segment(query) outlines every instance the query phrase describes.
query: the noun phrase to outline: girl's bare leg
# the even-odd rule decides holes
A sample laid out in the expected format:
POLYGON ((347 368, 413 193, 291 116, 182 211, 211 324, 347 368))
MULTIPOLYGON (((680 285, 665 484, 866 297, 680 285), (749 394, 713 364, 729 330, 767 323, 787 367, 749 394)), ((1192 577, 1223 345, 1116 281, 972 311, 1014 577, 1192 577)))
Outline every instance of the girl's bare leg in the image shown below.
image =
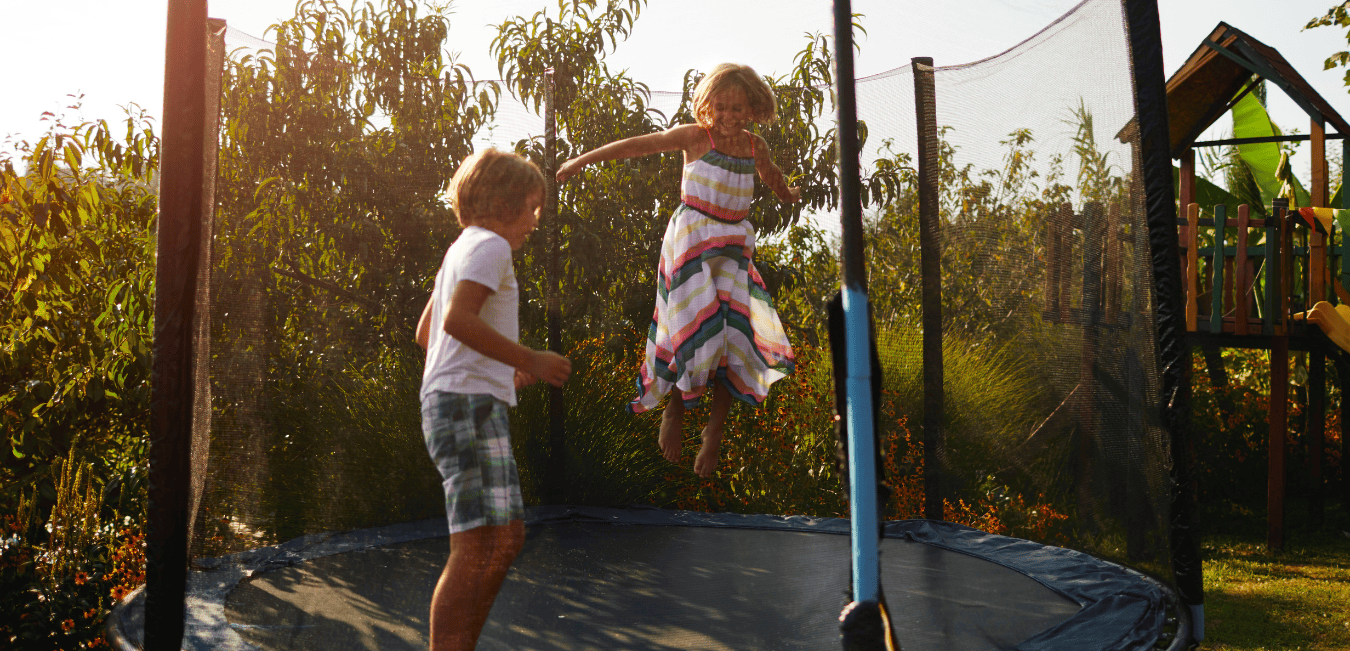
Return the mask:
POLYGON ((707 425, 702 434, 702 444, 695 461, 694 468, 695 473, 702 477, 710 477, 717 464, 720 446, 723 436, 723 427, 732 402, 732 397, 724 385, 718 383, 713 391, 712 402, 707 425))
POLYGON ((659 434, 658 443, 665 459, 673 463, 678 463, 682 445, 682 428, 685 409, 680 389, 672 388, 667 406, 663 413, 659 434))
POLYGON ((498 592, 513 561, 523 545, 525 534, 522 520, 513 520, 508 525, 484 526, 451 535, 451 549, 448 561, 433 593, 430 617, 431 651, 472 651, 498 592))

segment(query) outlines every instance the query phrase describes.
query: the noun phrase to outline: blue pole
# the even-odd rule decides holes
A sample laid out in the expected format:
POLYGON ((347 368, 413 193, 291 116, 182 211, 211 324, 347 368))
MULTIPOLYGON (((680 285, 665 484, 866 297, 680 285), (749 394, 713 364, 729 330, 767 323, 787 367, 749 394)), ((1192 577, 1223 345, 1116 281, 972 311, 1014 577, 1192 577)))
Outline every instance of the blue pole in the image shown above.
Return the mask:
POLYGON ((847 354, 847 405, 846 414, 848 430, 851 534, 852 544, 854 600, 860 602, 877 602, 879 597, 879 520, 876 485, 875 446, 870 365, 868 354, 869 329, 867 319, 867 294, 847 286, 843 292, 847 354))
POLYGON ((841 214, 843 277, 843 304, 845 323, 847 408, 845 415, 848 432, 850 504, 853 566, 853 600, 860 602, 877 602, 879 598, 879 519, 876 483, 874 422, 871 395, 870 335, 860 202, 860 172, 854 77, 851 0, 836 0, 834 7, 835 29, 835 56, 838 110, 840 209, 841 214))

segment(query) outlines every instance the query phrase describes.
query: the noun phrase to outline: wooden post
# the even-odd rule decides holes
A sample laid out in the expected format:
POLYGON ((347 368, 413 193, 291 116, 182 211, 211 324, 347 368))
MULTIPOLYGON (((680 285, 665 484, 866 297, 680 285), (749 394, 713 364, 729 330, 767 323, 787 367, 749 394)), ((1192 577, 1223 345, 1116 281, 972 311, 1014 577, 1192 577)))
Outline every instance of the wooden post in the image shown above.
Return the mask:
POLYGON ((1199 280, 1198 273, 1198 232, 1199 206, 1194 203, 1190 203, 1185 205, 1188 224, 1185 230, 1185 254, 1184 265, 1185 275, 1184 282, 1186 331, 1191 332, 1197 331, 1198 327, 1199 280))
POLYGON ((1058 225, 1060 230, 1058 255, 1056 272, 1058 277, 1057 284, 1058 292, 1057 301, 1059 308, 1059 323, 1068 323, 1071 319, 1072 297, 1072 283, 1069 264, 1073 256, 1073 235, 1075 216, 1071 203, 1065 202, 1060 205, 1058 225))
MULTIPOLYGON (((1178 187, 1179 203, 1182 213, 1186 215, 1187 208, 1190 204, 1195 203, 1195 148, 1187 147, 1180 160, 1180 166, 1178 187)), ((1187 228, 1195 228, 1195 222, 1189 222, 1187 228)))
POLYGON ((1270 366, 1270 380, 1268 450, 1268 548, 1272 551, 1283 549, 1284 540, 1284 504, 1286 480, 1285 473, 1285 442, 1287 426, 1288 374, 1289 353, 1287 335, 1279 334, 1271 337, 1270 366))
POLYGON ((1273 203, 1272 216, 1279 234, 1279 250, 1277 267, 1280 271, 1276 289, 1279 293, 1277 303, 1278 311, 1271 316, 1278 319, 1271 342, 1270 364, 1271 388, 1268 410, 1269 416, 1268 447, 1268 548, 1273 551, 1282 549, 1284 542, 1284 504, 1286 488, 1285 468, 1289 377, 1288 318, 1292 271, 1293 243, 1286 201, 1277 198, 1273 203))
POLYGON ((1293 293, 1296 261, 1294 245, 1294 236, 1292 220, 1289 215, 1287 201, 1282 206, 1276 210, 1278 225, 1281 235, 1280 242, 1281 253, 1280 258, 1281 267, 1280 278, 1281 282, 1280 287, 1277 333, 1283 335, 1287 335, 1289 331, 1289 321, 1291 314, 1291 304, 1290 299, 1293 293))
POLYGON ((1306 301, 1305 309, 1311 309, 1317 302, 1326 300, 1327 296, 1326 287, 1327 263, 1327 235, 1319 231, 1317 225, 1310 225, 1308 233, 1308 274, 1307 283, 1308 297, 1306 301))
POLYGON ((1211 280, 1211 291, 1209 331, 1214 334, 1223 334, 1224 297, 1226 257, 1225 252, 1226 218, 1226 205, 1219 204, 1214 207, 1214 228, 1213 249, 1210 266, 1211 280))
POLYGON ((1198 241, 1198 204, 1195 213, 1191 212, 1191 206, 1195 204, 1195 148, 1187 147, 1180 160, 1178 183, 1179 214, 1185 216, 1186 224, 1181 229, 1181 240, 1185 249, 1182 267, 1186 280, 1192 278, 1191 264, 1194 266, 1197 282, 1194 286, 1188 284, 1184 287, 1187 303, 1187 331, 1194 332, 1198 327, 1198 303, 1199 299, 1198 284, 1198 250, 1195 245, 1198 241), (1191 309, 1195 310, 1196 318, 1191 318, 1191 309))
POLYGON ((1104 322, 1110 324, 1117 323, 1122 293, 1122 265, 1120 251, 1120 231, 1121 207, 1119 202, 1112 202, 1107 213, 1105 252, 1105 274, 1103 298, 1104 322))
POLYGON ((1276 326, 1280 321, 1278 314, 1281 305, 1282 285, 1280 269, 1282 268, 1280 243, 1281 239, 1280 218, 1273 213, 1264 220, 1265 228, 1265 254, 1263 266, 1265 273, 1265 289, 1262 331, 1262 335, 1271 336, 1276 333, 1276 326))
POLYGON ((1248 334, 1249 303, 1248 296, 1252 282, 1249 265, 1248 248, 1250 221, 1248 204, 1238 205, 1236 252, 1234 267, 1236 277, 1234 285, 1234 335, 1243 336, 1248 334))
POLYGON ((1329 207, 1329 168, 1326 155, 1326 139, 1325 124, 1323 120, 1319 118, 1311 119, 1310 140, 1311 145, 1310 158, 1311 177, 1310 198, 1313 207, 1329 207))
POLYGON ((1046 216, 1044 220, 1045 234, 1045 262, 1043 266, 1045 272, 1044 311, 1047 319, 1059 319, 1059 286, 1061 275, 1059 270, 1060 252, 1060 228, 1058 221, 1060 214, 1058 206, 1047 208, 1046 216))
MULTIPOLYGON (((1347 472, 1347 459, 1350 459, 1350 438, 1347 434, 1346 420, 1350 417, 1350 401, 1343 398, 1341 402, 1340 422, 1341 454, 1342 461, 1340 467, 1341 502, 1343 510, 1350 510, 1350 472, 1347 472)), ((1343 393, 1350 384, 1350 363, 1345 352, 1337 352, 1333 357, 1337 372, 1337 379, 1341 386, 1343 393)))
POLYGON ((1308 468, 1312 491, 1309 503, 1309 523, 1314 528, 1320 528, 1324 521, 1324 485, 1322 473, 1325 439, 1325 401, 1326 395, 1325 356, 1319 348, 1309 352, 1308 407, 1306 429, 1309 435, 1308 468))

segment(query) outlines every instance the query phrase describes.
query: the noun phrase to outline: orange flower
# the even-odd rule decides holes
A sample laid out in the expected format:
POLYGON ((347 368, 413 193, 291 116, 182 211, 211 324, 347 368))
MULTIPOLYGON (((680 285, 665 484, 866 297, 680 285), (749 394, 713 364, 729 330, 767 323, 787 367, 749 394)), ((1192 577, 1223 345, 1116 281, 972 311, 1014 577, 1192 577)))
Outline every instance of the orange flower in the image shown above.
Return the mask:
POLYGON ((65 619, 61 625, 63 630, 67 632, 72 631, 76 623, 71 619, 65 619))
POLYGON ((88 575, 84 572, 79 572, 75 575, 74 580, 77 585, 84 585, 88 580, 88 575))

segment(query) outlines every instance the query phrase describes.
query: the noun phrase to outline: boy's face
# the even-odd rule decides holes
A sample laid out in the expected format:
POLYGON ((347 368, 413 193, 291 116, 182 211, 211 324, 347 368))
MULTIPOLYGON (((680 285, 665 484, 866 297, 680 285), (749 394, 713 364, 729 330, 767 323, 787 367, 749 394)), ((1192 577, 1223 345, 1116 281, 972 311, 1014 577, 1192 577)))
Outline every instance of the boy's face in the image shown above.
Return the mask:
POLYGON ((507 223, 500 221, 493 222, 488 228, 500 235, 507 240, 513 251, 520 249, 526 239, 538 224, 539 214, 543 201, 543 192, 538 192, 527 199, 520 213, 507 218, 514 217, 514 221, 507 223))

